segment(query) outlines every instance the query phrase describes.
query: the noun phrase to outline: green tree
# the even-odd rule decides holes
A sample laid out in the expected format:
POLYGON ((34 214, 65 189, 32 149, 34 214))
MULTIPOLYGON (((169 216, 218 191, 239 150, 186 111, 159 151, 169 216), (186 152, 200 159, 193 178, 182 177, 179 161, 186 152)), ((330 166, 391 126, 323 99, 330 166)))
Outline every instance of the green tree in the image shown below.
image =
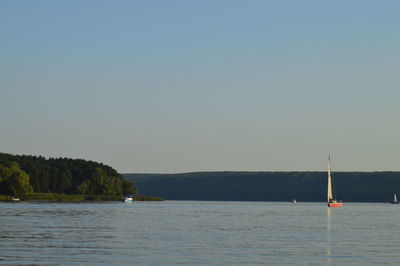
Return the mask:
POLYGON ((92 191, 90 190, 91 186, 91 184, 90 180, 86 180, 80 184, 77 188, 77 192, 80 194, 88 194, 86 195, 92 194, 92 191))
POLYGON ((29 193, 33 193, 33 189, 29 182, 29 175, 24 171, 20 167, 17 162, 11 162, 6 166, 0 164, 0 192, 3 194, 22 196, 29 193))
POLYGON ((134 186, 133 182, 127 180, 123 180, 121 186, 122 194, 131 194, 133 195, 138 194, 137 191, 136 187, 134 186))

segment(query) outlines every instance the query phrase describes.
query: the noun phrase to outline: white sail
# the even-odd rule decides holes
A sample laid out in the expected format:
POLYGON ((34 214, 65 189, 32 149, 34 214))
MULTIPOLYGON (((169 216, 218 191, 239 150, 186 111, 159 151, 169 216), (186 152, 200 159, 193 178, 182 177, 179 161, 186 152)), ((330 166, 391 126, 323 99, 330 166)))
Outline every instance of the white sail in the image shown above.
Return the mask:
POLYGON ((331 166, 330 157, 329 155, 328 164, 328 186, 327 193, 328 207, 342 207, 342 202, 340 201, 338 201, 334 198, 332 190, 332 183, 331 170, 331 166))
POLYGON ((397 202, 397 198, 395 193, 394 195, 394 199, 393 202, 397 202))
POLYGON ((328 202, 331 202, 333 200, 332 189, 331 174, 331 170, 330 157, 329 155, 328 164, 328 183, 327 194, 327 198, 328 202))

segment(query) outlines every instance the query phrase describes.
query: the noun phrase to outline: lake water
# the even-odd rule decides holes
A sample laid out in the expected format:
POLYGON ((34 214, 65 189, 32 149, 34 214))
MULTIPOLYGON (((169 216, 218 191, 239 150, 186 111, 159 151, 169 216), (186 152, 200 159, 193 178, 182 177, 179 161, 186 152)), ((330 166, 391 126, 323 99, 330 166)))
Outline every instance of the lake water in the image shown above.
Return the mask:
POLYGON ((344 203, 344 207, 330 210, 322 203, 242 202, 164 201, 166 202, 137 202, 130 204, 116 202, 98 203, 0 203, 0 264, 46 264, 111 265, 154 264, 158 265, 193 264, 207 265, 212 264, 257 264, 280 265, 294 264, 333 265, 400 264, 400 206, 381 204, 344 203))

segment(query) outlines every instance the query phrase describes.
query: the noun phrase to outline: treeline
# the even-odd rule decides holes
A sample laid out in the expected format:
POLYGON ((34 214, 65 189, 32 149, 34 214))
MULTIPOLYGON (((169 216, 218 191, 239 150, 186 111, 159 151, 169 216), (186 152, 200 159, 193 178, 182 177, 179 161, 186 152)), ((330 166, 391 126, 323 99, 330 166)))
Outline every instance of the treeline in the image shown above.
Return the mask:
POLYGON ((91 195, 94 199, 96 195, 111 195, 120 196, 124 194, 136 194, 136 188, 132 182, 127 180, 115 170, 109 166, 96 162, 79 159, 59 158, 51 158, 47 159, 41 156, 15 155, 0 153, 0 194, 7 195, 15 195, 19 196, 34 193, 51 193, 71 195, 79 194, 84 195, 91 195))
MULTIPOLYGON (((171 200, 199 200, 252 201, 289 201, 293 199, 300 201, 326 201, 327 177, 327 172, 200 172, 194 173, 170 174, 125 174, 124 176, 135 183, 142 193, 149 194, 171 200)), ((392 200, 394 192, 400 195, 400 172, 333 172, 335 198, 348 202, 388 202, 392 200)))

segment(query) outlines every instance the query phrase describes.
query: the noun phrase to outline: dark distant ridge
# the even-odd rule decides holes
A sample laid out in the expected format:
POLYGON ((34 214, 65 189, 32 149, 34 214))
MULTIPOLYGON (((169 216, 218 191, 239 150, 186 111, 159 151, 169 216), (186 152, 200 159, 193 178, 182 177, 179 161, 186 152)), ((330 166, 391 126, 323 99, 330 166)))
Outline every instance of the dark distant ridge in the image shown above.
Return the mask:
MULTIPOLYGON (((198 172, 174 174, 123 174, 125 178, 134 182, 142 194, 149 194, 171 200, 204 200, 227 201, 288 201, 295 199, 299 201, 326 201, 327 173, 314 171, 290 172, 227 172, 198 172)), ((400 197, 400 171, 381 171, 379 172, 333 172, 335 198, 348 202, 390 202, 396 192, 400 197)))

